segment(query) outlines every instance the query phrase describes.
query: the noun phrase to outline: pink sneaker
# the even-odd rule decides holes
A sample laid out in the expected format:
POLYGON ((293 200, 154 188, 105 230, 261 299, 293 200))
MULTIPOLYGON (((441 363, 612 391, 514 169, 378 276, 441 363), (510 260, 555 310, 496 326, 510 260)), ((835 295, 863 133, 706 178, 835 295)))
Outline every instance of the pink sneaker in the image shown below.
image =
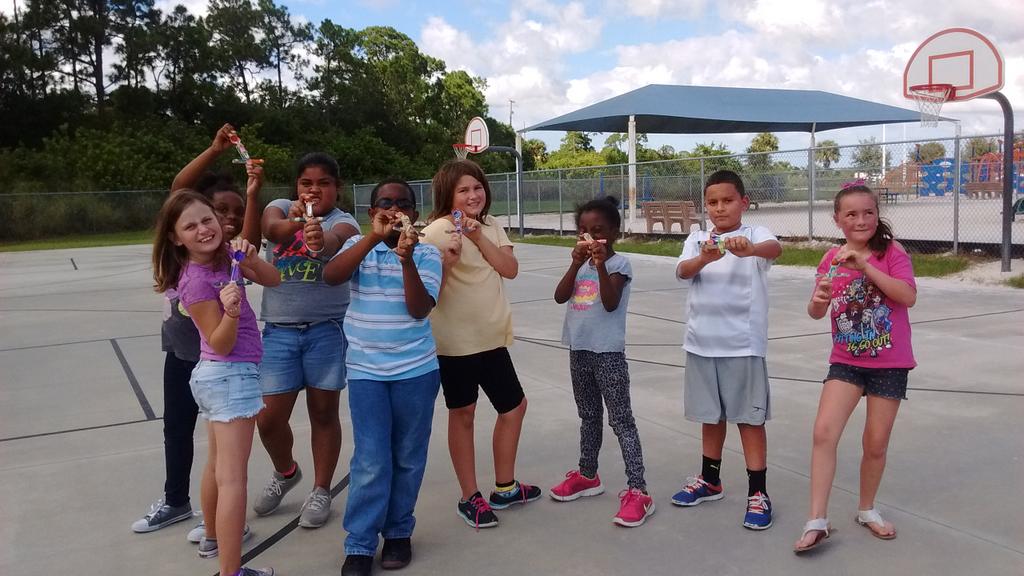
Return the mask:
POLYGON ((651 496, 637 489, 630 488, 619 493, 621 503, 619 511, 614 518, 613 522, 621 526, 630 527, 636 527, 641 525, 645 522, 647 517, 651 516, 655 510, 655 506, 651 496))
POLYGON ((589 479, 583 476, 577 469, 569 472, 565 475, 566 479, 556 486, 550 489, 549 494, 554 500, 566 502, 575 500, 581 497, 598 495, 604 493, 604 488, 600 480, 599 475, 595 475, 595 479, 589 479))

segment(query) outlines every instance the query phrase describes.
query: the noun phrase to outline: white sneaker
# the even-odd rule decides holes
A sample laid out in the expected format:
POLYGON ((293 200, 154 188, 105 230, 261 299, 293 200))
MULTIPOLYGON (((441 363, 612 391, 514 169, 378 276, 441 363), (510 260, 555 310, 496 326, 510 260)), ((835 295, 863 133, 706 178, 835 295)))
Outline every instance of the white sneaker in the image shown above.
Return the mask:
POLYGON ((187 540, 192 543, 198 544, 205 536, 206 532, 205 525, 205 521, 200 521, 193 529, 188 532, 187 536, 187 540))
MULTIPOLYGON (((200 558, 213 558, 217 556, 219 552, 217 540, 212 540, 205 537, 205 534, 199 543, 198 554, 200 558)), ((242 540, 243 543, 251 538, 252 533, 248 524, 246 524, 243 531, 242 540)))

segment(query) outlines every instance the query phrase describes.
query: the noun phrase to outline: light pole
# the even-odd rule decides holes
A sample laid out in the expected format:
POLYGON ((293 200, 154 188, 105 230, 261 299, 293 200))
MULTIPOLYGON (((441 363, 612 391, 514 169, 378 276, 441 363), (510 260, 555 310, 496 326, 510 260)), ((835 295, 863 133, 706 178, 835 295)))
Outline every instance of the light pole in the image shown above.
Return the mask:
POLYGON ((513 122, 513 105, 515 104, 515 100, 509 99, 509 125, 514 127, 513 122))

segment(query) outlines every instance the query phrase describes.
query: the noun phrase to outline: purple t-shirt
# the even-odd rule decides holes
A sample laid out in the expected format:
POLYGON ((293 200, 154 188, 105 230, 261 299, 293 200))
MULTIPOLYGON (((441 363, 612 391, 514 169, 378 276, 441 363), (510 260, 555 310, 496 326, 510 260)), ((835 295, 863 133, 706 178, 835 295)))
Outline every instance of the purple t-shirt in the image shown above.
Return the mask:
MULTIPOLYGON (((911 343, 911 329, 907 307, 893 301, 859 271, 839 267, 837 276, 833 280, 832 289, 833 295, 829 313, 834 343, 829 362, 869 368, 912 368, 916 366, 911 343)), ((868 260, 871 265, 895 279, 903 281, 916 288, 910 257, 892 241, 881 260, 873 252, 868 260)), ((828 272, 833 257, 840 248, 836 247, 827 252, 818 267, 820 275, 828 272)))
MULTIPOLYGON (((227 356, 217 355, 211 348, 205 336, 200 332, 200 359, 226 362, 249 362, 260 363, 263 352, 260 334, 255 314, 249 303, 243 288, 238 325, 238 331, 235 346, 227 356)), ((186 308, 203 301, 214 300, 223 314, 223 309, 219 296, 220 290, 214 284, 229 281, 229 269, 214 270, 207 266, 189 262, 179 277, 177 289, 179 300, 186 308)))

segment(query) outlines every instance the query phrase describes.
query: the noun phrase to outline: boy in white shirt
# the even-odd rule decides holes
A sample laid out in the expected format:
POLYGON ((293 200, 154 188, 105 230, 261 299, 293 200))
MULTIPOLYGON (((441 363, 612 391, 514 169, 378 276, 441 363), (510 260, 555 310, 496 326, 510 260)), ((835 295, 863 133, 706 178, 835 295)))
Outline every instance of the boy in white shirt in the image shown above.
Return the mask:
POLYGON ((724 494, 720 479, 720 468, 728 422, 738 424, 749 479, 747 511, 742 525, 753 530, 764 530, 772 525, 772 507, 766 492, 766 434, 764 424, 770 417, 769 387, 766 366, 768 300, 767 273, 772 263, 782 252, 781 244, 766 227, 742 225, 741 215, 749 206, 742 179, 733 171, 721 170, 710 175, 705 185, 705 207, 714 228, 710 231, 696 231, 687 236, 676 270, 677 278, 690 281, 687 329, 683 346, 687 353, 684 386, 684 415, 689 420, 702 423, 702 474, 689 481, 671 500, 678 506, 694 506, 702 502, 721 499, 724 494))

